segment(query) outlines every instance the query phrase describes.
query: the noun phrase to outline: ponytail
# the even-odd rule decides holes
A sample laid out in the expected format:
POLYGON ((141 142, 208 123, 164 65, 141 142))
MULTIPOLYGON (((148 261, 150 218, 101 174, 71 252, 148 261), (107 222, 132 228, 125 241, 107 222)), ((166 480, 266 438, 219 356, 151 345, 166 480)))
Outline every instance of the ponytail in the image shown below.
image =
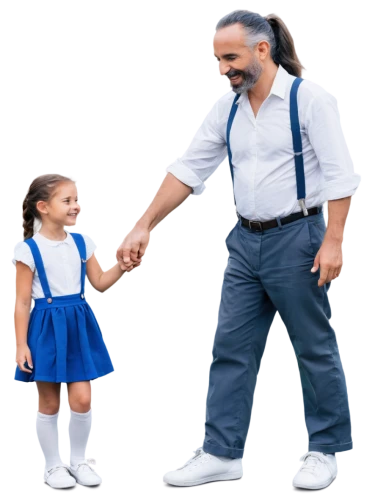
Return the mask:
POLYGON ((284 22, 276 14, 270 14, 264 18, 259 14, 244 10, 237 10, 227 15, 220 20, 216 26, 216 30, 238 23, 242 25, 247 33, 248 44, 251 50, 261 41, 265 40, 270 44, 271 52, 271 57, 275 64, 280 65, 289 73, 294 76, 300 77, 302 72, 303 67, 298 58, 296 52, 293 39, 284 22))
POLYGON ((274 34, 275 43, 271 51, 271 56, 276 65, 280 65, 290 74, 297 77, 301 77, 303 67, 296 53, 293 39, 288 29, 283 21, 276 14, 269 14, 265 19, 270 25, 274 34))

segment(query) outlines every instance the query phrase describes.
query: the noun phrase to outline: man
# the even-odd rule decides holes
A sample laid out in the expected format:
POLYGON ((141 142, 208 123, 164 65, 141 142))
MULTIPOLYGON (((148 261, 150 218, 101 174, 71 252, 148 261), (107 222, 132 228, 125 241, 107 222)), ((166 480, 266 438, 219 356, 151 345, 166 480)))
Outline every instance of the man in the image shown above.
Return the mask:
POLYGON ((285 323, 297 357, 303 390, 306 422, 309 436, 309 447, 293 483, 296 488, 319 489, 328 486, 337 475, 335 452, 352 449, 350 418, 345 380, 334 332, 329 323, 331 314, 327 294, 330 282, 339 276, 342 265, 342 239, 351 198, 359 183, 359 176, 355 174, 342 132, 335 99, 318 85, 299 79, 302 67, 296 54, 292 37, 281 19, 273 15, 265 17, 246 11, 235 11, 219 21, 214 39, 214 50, 222 75, 229 77, 233 91, 218 101, 206 118, 185 154, 168 168, 168 174, 148 210, 125 239, 116 254, 122 269, 131 270, 139 265, 147 247, 151 230, 191 194, 201 194, 205 182, 228 154, 234 187, 234 196, 239 220, 226 241, 230 256, 225 273, 209 383, 204 444, 183 467, 165 475, 164 480, 169 484, 187 486, 218 480, 236 479, 242 476, 242 457, 249 424, 256 380, 268 332, 277 310, 285 323), (326 229, 321 206, 328 200, 328 225, 326 229))

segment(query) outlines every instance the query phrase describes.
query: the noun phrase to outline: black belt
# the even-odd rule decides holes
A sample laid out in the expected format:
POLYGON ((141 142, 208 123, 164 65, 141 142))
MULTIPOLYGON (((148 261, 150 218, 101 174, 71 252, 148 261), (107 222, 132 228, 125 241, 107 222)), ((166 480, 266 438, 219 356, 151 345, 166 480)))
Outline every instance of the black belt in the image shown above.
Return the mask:
MULTIPOLYGON (((277 227, 279 226, 277 219, 273 219, 268 221, 263 222, 259 221, 251 221, 246 219, 239 215, 242 225, 251 229, 258 232, 277 227)), ((300 212, 292 213, 290 215, 280 219, 280 224, 283 225, 293 222, 302 218, 306 217, 302 211, 300 212)), ((316 215, 322 212, 322 207, 315 207, 307 209, 308 215, 306 216, 316 215)))

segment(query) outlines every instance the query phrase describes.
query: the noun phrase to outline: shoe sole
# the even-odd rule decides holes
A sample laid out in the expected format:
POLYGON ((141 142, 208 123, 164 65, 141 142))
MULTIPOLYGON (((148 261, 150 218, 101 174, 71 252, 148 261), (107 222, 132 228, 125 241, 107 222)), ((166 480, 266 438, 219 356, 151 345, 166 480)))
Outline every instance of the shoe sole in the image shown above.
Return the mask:
POLYGON ((99 482, 95 484, 87 484, 80 482, 76 477, 76 482, 79 484, 83 486, 90 487, 98 486, 100 485, 102 481, 99 482))
POLYGON ((69 493, 77 489, 78 485, 77 483, 75 486, 69 486, 65 488, 55 488, 49 484, 48 485, 47 481, 43 481, 43 485, 44 483, 49 489, 58 493, 64 492, 69 493))
POLYGON ((316 486, 312 486, 300 485, 296 483, 293 480, 293 485, 295 488, 311 490, 316 490, 323 489, 329 486, 336 478, 336 476, 327 482, 316 486))
POLYGON ((327 489, 336 481, 337 477, 337 476, 333 478, 333 480, 326 486, 320 487, 315 489, 307 488, 302 488, 298 486, 292 486, 292 491, 294 491, 296 493, 307 493, 305 494, 312 493, 318 493, 327 489))
POLYGON ((65 489, 72 488, 76 486, 76 483, 75 483, 72 485, 62 486, 58 486, 60 487, 50 485, 46 480, 44 480, 45 484, 46 484, 54 489, 65 489))
POLYGON ((184 487, 200 485, 205 483, 217 481, 241 479, 243 474, 238 472, 236 473, 230 473, 213 476, 198 480, 194 481, 172 481, 174 480, 163 481, 173 486, 179 486, 184 487))
POLYGON ((77 482, 77 485, 92 491, 97 491, 101 489, 99 488, 103 488, 104 484, 104 480, 102 483, 98 484, 94 484, 91 486, 87 486, 87 484, 82 484, 77 482))

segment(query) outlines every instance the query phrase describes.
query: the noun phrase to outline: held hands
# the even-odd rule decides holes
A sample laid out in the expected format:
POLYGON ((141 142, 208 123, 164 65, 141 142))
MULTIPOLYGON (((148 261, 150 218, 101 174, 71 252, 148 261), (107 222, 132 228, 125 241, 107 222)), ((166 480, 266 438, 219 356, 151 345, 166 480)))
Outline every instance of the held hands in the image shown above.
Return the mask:
POLYGON ((139 227, 136 225, 132 231, 128 234, 118 249, 116 256, 118 262, 122 270, 130 272, 133 268, 138 267, 141 263, 142 258, 148 245, 150 236, 150 231, 147 229, 139 227))
POLYGON ((322 245, 315 258, 313 267, 310 271, 314 273, 320 268, 320 278, 317 285, 320 287, 338 277, 340 274, 343 263, 342 254, 342 248, 341 241, 325 237, 322 245))
MULTIPOLYGON (((327 233, 320 249, 315 258, 311 272, 315 273, 320 267, 320 277, 317 285, 320 287, 338 277, 341 271, 343 263, 342 254, 342 244, 340 240, 328 237, 327 233)), ((148 245, 151 232, 147 229, 136 225, 132 231, 128 234, 120 246, 117 251, 116 257, 122 270, 130 272, 134 268, 140 265, 144 254, 148 245)))
POLYGON ((29 373, 32 373, 32 371, 24 366, 26 360, 28 365, 32 370, 33 366, 32 359, 30 350, 27 344, 22 345, 17 347, 16 358, 16 362, 21 371, 29 373))

